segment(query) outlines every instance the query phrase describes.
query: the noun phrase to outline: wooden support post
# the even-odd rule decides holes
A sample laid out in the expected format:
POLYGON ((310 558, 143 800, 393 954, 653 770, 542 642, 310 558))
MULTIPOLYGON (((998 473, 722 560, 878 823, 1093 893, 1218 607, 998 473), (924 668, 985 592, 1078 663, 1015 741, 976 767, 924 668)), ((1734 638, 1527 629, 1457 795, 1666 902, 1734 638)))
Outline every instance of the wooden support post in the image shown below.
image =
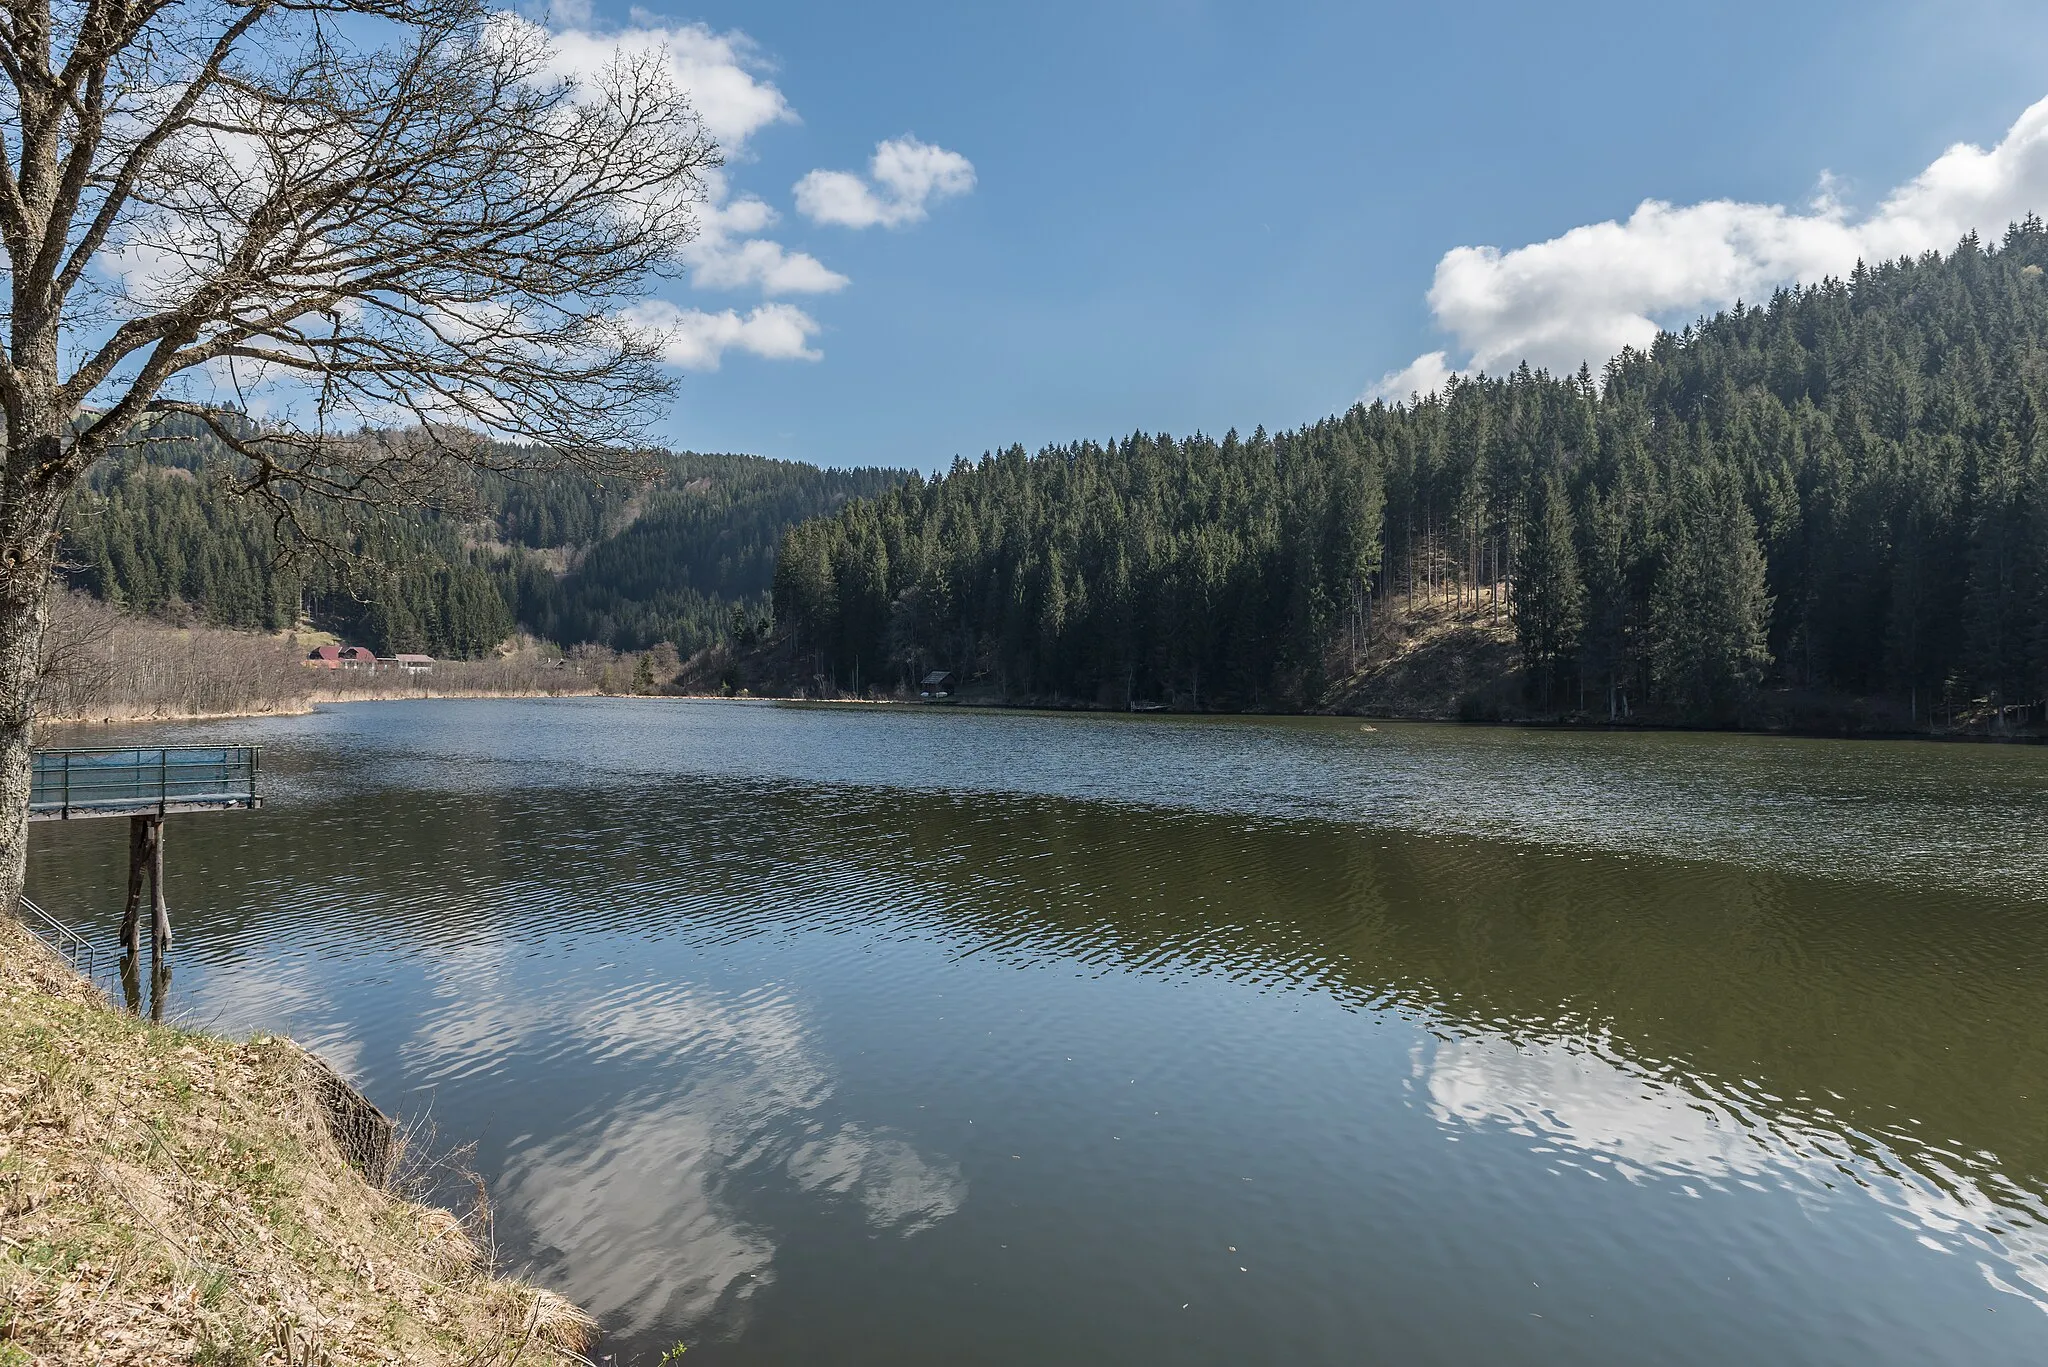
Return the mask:
POLYGON ((129 872, 126 901, 120 936, 124 954, 139 959, 141 898, 145 878, 150 889, 152 961, 160 966, 170 950, 172 937, 164 886, 163 857, 163 818, 160 814, 131 817, 129 872))
POLYGON ((139 921, 141 892, 148 865, 150 816, 131 816, 127 893, 120 936, 124 953, 132 958, 139 957, 140 939, 139 921))
POLYGON ((120 960, 119 970, 126 1006, 130 1012, 139 1015, 142 1008, 142 997, 138 962, 135 956, 125 953, 120 960))
POLYGON ((150 872, 153 917, 151 938, 153 970, 160 975, 171 947, 172 937, 169 913, 164 888, 164 819, 160 816, 152 821, 150 872))

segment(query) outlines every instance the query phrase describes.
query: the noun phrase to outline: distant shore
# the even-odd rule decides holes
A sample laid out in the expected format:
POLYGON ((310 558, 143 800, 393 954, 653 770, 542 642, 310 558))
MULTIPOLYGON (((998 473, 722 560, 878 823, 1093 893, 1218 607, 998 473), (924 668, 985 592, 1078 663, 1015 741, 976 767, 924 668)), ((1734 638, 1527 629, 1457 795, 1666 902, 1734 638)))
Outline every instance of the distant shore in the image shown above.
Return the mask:
MULTIPOLYGON (((1405 713, 1381 710, 1279 709, 1242 710, 1163 707, 1131 709, 1070 700, 954 698, 936 701, 910 697, 750 695, 745 700, 800 702, 823 706, 917 706, 994 712, 1073 713, 1170 718, 1256 719, 1315 718, 1401 724, 1437 724, 1551 731, 1664 732, 1785 736, 1810 739, 1905 740, 2014 744, 2048 744, 2048 731, 2037 726, 1997 731, 1980 716, 1973 725, 1939 729, 1818 724, 1746 724, 1715 726, 1642 716, 1616 720, 1584 715, 1521 716, 1473 718, 1434 712, 1405 713)), ((721 695, 674 695, 712 699, 721 695)))
POLYGON ((808 670, 810 657, 781 632, 737 649, 719 644, 680 661, 669 646, 624 653, 589 645, 565 649, 526 639, 506 643, 484 660, 438 660, 431 675, 353 674, 307 667, 301 637, 179 626, 131 616, 73 591, 53 600, 39 728, 79 732, 92 728, 305 715, 324 705, 404 699, 608 697, 770 700, 1057 711, 1124 712, 1162 716, 1323 716, 1591 730, 1728 731, 1813 737, 2037 743, 2048 739, 2042 706, 1998 708, 1981 702, 1937 705, 1931 718, 1925 700, 1857 697, 1789 687, 1758 693, 1730 725, 1704 724, 1635 700, 1611 719, 1597 690, 1583 708, 1533 707, 1521 688, 1513 632, 1494 613, 1440 606, 1387 614, 1356 659, 1330 659, 1310 703, 1217 708, 1199 705, 1210 696, 1162 691, 1130 701, 1007 693, 995 680, 972 675, 946 699, 924 699, 906 686, 842 693, 808 670))
POLYGON ((396 698, 547 697, 625 691, 644 678, 656 654, 626 655, 596 646, 564 650, 524 637, 508 640, 480 660, 434 660, 428 673, 331 669, 307 661, 307 647, 321 638, 297 632, 263 633, 200 625, 183 626, 130 614, 76 590, 53 593, 39 689, 38 724, 44 728, 77 728, 304 714, 323 704, 396 698))
POLYGON ((352 703, 438 699, 524 699, 598 696, 597 689, 523 689, 495 690, 479 688, 436 689, 429 687, 400 692, 324 690, 298 697, 228 709, 190 710, 158 705, 128 703, 61 715, 55 714, 38 717, 39 728, 80 728, 309 715, 322 706, 352 703))
POLYGON ((497 690, 474 688, 435 689, 429 687, 387 692, 334 690, 236 709, 193 711, 135 706, 39 719, 39 728, 57 731, 309 715, 324 706, 417 700, 542 700, 560 698, 604 698, 640 702, 783 702, 835 707, 921 707, 991 712, 1076 713, 1172 718, 1256 719, 1297 717, 1484 726, 1553 731, 1678 732, 1774 735, 1812 739, 1909 740, 2032 745, 2048 743, 2048 732, 2036 726, 1996 730, 1994 721, 1974 716, 1968 725, 1930 729, 1819 722, 1709 726, 1643 716, 1615 720, 1585 715, 1468 717, 1425 711, 1302 709, 1229 710, 1161 707, 1130 709, 1065 699, 959 697, 937 700, 895 695, 808 695, 792 692, 666 690, 653 693, 608 692, 594 688, 497 690))
MULTIPOLYGON (((1549 705, 1530 700, 1512 624, 1483 604, 1423 604, 1410 608, 1389 605, 1357 653, 1331 652, 1317 679, 1297 696, 1246 706, 1209 707, 1212 696, 1155 679, 1132 696, 1067 697, 1006 690, 987 673, 963 668, 946 699, 924 699, 904 685, 857 699, 940 706, 1048 711, 1132 712, 1150 716, 1325 716, 1394 721, 1481 724, 1576 730, 1731 732, 1813 738, 1946 740, 2026 744, 2048 741, 2048 710, 2041 704, 2001 707, 1983 700, 1938 701, 1922 697, 1858 696, 1818 688, 1778 687, 1757 690, 1729 719, 1708 722, 1644 700, 1632 691, 1617 692, 1610 718, 1606 688, 1594 681, 1549 705)), ((831 686, 829 666, 815 674, 817 656, 781 634, 743 649, 715 648, 688 661, 677 683, 687 691, 708 693, 721 686, 757 696, 799 696, 812 701, 855 701, 831 686)))

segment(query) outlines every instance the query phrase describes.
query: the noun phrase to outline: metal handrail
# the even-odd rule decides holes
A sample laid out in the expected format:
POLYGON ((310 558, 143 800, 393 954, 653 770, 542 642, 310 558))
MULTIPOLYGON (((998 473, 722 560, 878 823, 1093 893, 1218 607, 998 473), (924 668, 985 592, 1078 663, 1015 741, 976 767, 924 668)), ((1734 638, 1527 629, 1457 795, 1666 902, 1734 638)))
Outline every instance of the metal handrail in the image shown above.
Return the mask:
POLYGON ((164 813, 175 810, 258 806, 259 746, 188 746, 184 747, 108 747, 37 751, 34 756, 30 807, 32 816, 44 817, 123 812, 164 813))
POLYGON ((95 980, 97 972, 97 949, 92 943, 23 895, 19 899, 23 924, 86 979, 95 980))
MULTIPOLYGON (((161 752, 173 757, 181 755, 220 755, 223 751, 238 754, 260 747, 244 745, 187 745, 166 747, 145 746, 37 749, 34 753, 54 756, 69 755, 75 758, 98 756, 143 754, 152 757, 148 762, 154 764, 154 757, 161 752)), ((180 761, 174 760, 173 767, 180 761)))

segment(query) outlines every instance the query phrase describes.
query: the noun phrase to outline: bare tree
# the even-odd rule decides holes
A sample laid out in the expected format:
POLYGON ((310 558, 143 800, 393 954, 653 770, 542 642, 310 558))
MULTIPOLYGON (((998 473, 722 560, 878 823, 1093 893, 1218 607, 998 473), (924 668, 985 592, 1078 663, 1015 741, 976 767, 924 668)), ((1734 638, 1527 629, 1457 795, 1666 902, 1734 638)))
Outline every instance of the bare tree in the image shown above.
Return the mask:
POLYGON ((7 352, 0 362, 6 462, 0 476, 0 907, 12 911, 23 880, 32 714, 60 509, 90 464, 164 411, 197 415, 239 456, 242 486, 287 516, 303 497, 327 497, 369 506, 433 500, 475 465, 565 462, 604 470, 670 391, 657 337, 628 324, 629 302, 695 232, 705 172, 720 156, 687 101, 654 63, 625 61, 581 83, 554 77, 542 31, 471 0, 1 0, 0 244, 5 250, 7 352))

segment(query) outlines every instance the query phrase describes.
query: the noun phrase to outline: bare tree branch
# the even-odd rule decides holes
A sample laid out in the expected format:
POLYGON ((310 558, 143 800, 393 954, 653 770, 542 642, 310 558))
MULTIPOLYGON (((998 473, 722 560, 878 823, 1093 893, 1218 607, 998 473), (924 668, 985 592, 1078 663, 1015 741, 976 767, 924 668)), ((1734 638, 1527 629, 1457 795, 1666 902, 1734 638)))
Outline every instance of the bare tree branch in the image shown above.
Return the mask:
POLYGON ((458 498, 478 471, 571 467, 598 472, 634 468, 637 433, 673 392, 657 339, 623 321, 650 279, 676 268, 720 153, 683 95, 651 60, 624 61, 580 85, 552 77, 544 32, 475 0, 0 0, 0 327, 0 424, 0 911, 19 890, 29 729, 57 521, 64 499, 94 460, 166 414, 195 415, 235 455, 230 477, 289 533, 313 500, 370 509, 458 498), (261 421, 236 412, 260 394, 261 421))

